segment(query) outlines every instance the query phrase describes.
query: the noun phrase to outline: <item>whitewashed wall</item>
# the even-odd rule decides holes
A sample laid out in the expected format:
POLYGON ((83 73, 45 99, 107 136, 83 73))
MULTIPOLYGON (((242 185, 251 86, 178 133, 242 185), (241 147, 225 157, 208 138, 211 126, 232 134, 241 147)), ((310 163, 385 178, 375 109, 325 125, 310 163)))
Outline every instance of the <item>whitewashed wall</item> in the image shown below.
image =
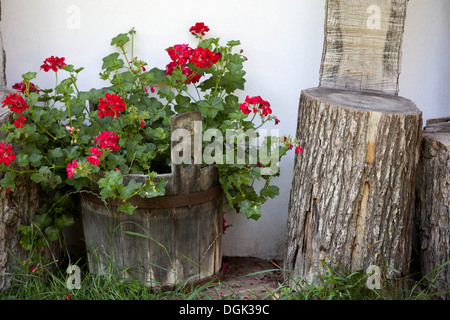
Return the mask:
MULTIPOLYGON (((322 53, 325 0, 195 0, 191 1, 179 0, 1 0, 2 8, 1 28, 7 57, 6 74, 9 87, 21 79, 21 74, 30 71, 38 71, 43 60, 52 55, 65 57, 68 63, 86 68, 80 75, 80 89, 103 86, 104 82, 97 78, 101 68, 101 59, 111 52, 110 41, 112 37, 134 27, 137 32, 135 55, 155 66, 162 68, 170 61, 164 49, 175 44, 196 42, 187 30, 196 22, 203 21, 211 28, 209 35, 222 38, 224 42, 239 39, 249 60, 246 65, 247 77, 246 90, 240 95, 260 95, 271 102, 273 111, 281 119, 280 134, 295 134, 298 103, 301 89, 318 86, 320 61, 322 53)), ((450 116, 450 0, 410 0, 404 38, 402 72, 400 79, 400 94, 414 101, 423 112, 424 120, 437 117, 450 116)), ((263 206, 262 218, 258 221, 248 220, 243 215, 227 214, 228 223, 232 224, 224 237, 224 255, 251 256, 263 258, 282 258, 284 250, 285 232, 294 158, 292 154, 282 160, 280 177, 276 181, 280 188, 280 196, 263 206)), ((36 82, 40 87, 54 86, 54 75, 40 73, 36 82)))

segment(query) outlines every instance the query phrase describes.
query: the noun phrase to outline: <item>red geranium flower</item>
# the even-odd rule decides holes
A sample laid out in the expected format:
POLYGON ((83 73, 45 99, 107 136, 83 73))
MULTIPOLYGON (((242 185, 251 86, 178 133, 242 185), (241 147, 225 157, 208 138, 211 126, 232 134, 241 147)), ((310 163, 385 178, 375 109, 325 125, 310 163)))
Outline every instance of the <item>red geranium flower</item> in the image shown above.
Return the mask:
MULTIPOLYGON (((17 90, 24 94, 25 94, 26 90, 26 86, 27 87, 25 82, 21 82, 13 85, 12 88, 17 90)), ((39 88, 34 84, 30 82, 29 85, 29 91, 30 93, 33 92, 39 93, 39 88)))
POLYGON ((87 157, 88 162, 93 165, 98 165, 100 164, 100 160, 98 158, 104 153, 97 147, 91 147, 90 150, 92 155, 88 156, 87 157))
POLYGON ((211 68, 212 64, 216 64, 219 61, 222 56, 221 52, 215 53, 210 50, 211 49, 199 47, 192 51, 192 54, 190 58, 189 62, 194 64, 199 68, 211 68))
POLYGON ((197 23, 189 29, 189 30, 193 35, 200 34, 203 36, 204 36, 206 31, 207 33, 210 29, 202 22, 199 22, 197 23))
POLYGON ((74 171, 74 170, 77 166, 77 162, 76 160, 72 160, 72 163, 68 163, 66 169, 68 177, 68 178, 72 178, 74 171))
POLYGON ((185 84, 195 83, 199 81, 203 74, 197 74, 191 69, 185 66, 188 63, 195 63, 192 57, 194 50, 186 44, 179 44, 167 49, 167 51, 172 61, 166 65, 166 75, 172 75, 174 70, 179 68, 182 72, 182 74, 187 76, 187 79, 185 80, 185 84))
POLYGON ((103 131, 101 134, 94 138, 94 143, 104 150, 116 151, 117 150, 121 148, 118 144, 119 140, 119 137, 115 135, 115 131, 111 132, 107 131, 103 131))
MULTIPOLYGON (((259 96, 251 97, 247 96, 244 103, 239 106, 244 114, 248 114, 252 111, 249 108, 250 105, 253 105, 253 112, 257 113, 259 111, 262 116, 266 116, 272 113, 269 102, 264 100, 259 96)), ((277 122, 277 118, 275 121, 277 122)))
POLYGON ((240 108, 244 114, 248 114, 252 112, 251 111, 249 108, 249 104, 247 102, 243 102, 245 103, 240 104, 240 108))
POLYGON ((275 125, 277 125, 281 122, 280 121, 277 117, 274 117, 275 125))
POLYGON ((23 127, 26 119, 22 114, 19 118, 14 121, 14 124, 16 128, 20 128, 23 127))
POLYGON ((193 49, 188 46, 190 45, 186 44, 179 44, 172 47, 171 47, 166 50, 168 53, 173 62, 177 63, 178 65, 182 65, 186 64, 191 56, 193 49))
POLYGON ((63 57, 59 58, 59 57, 50 56, 52 57, 47 58, 41 66, 40 68, 42 69, 46 72, 48 72, 50 69, 56 72, 63 67, 63 66, 67 64, 64 62, 65 58, 63 57))
POLYGON ((97 108, 99 109, 98 114, 98 115, 101 120, 104 116, 108 116, 116 118, 120 117, 120 112, 124 111, 126 108, 125 100, 118 95, 107 93, 106 94, 106 100, 105 98, 101 98, 97 108))
POLYGON ((0 163, 4 163, 5 166, 9 166, 10 162, 14 161, 16 157, 16 155, 12 153, 12 147, 11 145, 7 145, 6 142, 2 142, 4 143, 0 143, 0 163))
POLYGON ((296 146, 295 153, 298 154, 301 152, 303 152, 303 150, 300 146, 296 146))
POLYGON ((6 106, 9 106, 10 110, 14 112, 21 113, 30 107, 28 105, 26 102, 20 94, 16 93, 11 93, 13 94, 8 95, 4 101, 3 102, 2 108, 6 106))

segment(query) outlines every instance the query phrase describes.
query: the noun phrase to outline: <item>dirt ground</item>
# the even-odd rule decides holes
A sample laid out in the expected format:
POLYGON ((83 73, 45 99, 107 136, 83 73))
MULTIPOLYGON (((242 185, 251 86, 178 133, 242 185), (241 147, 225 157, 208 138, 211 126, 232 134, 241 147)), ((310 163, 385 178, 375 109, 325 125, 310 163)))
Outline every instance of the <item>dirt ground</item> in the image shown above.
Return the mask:
POLYGON ((206 289, 205 293, 213 299, 224 297, 233 299, 237 298, 246 299, 272 299, 271 292, 278 288, 279 283, 283 283, 283 276, 280 270, 282 267, 282 260, 266 260, 248 257, 223 257, 223 275, 220 282, 206 289))

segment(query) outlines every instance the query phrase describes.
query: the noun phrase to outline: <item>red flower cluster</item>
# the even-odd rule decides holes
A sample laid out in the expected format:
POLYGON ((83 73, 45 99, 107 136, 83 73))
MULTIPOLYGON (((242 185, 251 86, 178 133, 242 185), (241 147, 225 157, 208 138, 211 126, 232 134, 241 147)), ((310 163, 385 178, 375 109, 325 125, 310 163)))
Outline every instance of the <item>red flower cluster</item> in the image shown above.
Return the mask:
POLYGON ((94 138, 94 143, 104 150, 116 151, 117 150, 121 148, 118 144, 119 140, 119 137, 115 135, 115 131, 111 132, 107 131, 103 131, 101 134, 94 138))
POLYGON ((10 162, 15 160, 16 156, 12 152, 12 146, 10 145, 6 145, 6 142, 2 142, 4 143, 0 143, 0 163, 4 163, 5 166, 9 166, 10 162))
POLYGON ((28 105, 25 101, 21 95, 17 93, 13 93, 9 95, 8 95, 4 101, 3 102, 2 108, 6 106, 9 106, 10 110, 14 112, 21 113, 30 107, 28 105))
POLYGON ((24 126, 26 118, 25 118, 22 114, 19 118, 14 121, 14 124, 16 128, 20 128, 24 126))
POLYGON ((63 66, 67 64, 64 62, 65 58, 63 57, 59 58, 59 57, 50 56, 52 57, 47 58, 41 66, 40 68, 42 69, 46 72, 48 72, 50 69, 56 72, 63 67, 63 66))
MULTIPOLYGON (((21 92, 23 94, 25 94, 27 87, 25 83, 24 82, 20 82, 13 85, 12 88, 17 90, 21 92)), ((33 92, 39 93, 39 88, 34 84, 30 82, 29 85, 29 91, 30 93, 33 92)))
POLYGON ((189 60, 191 56, 192 52, 193 49, 190 48, 188 44, 177 44, 179 45, 175 45, 172 47, 167 49, 167 51, 170 57, 175 64, 180 65, 185 65, 189 60))
POLYGON ((202 22, 198 22, 188 30, 194 35, 200 34, 203 36, 204 36, 206 31, 207 33, 210 29, 202 22))
POLYGON ((111 93, 106 93, 106 100, 105 98, 101 98, 97 108, 99 109, 98 114, 98 115, 101 120, 104 116, 108 116, 116 118, 120 117, 120 112, 124 111, 126 107, 125 100, 118 95, 110 94, 111 93))
POLYGON ((77 166, 77 162, 76 160, 72 160, 72 162, 67 164, 66 170, 67 172, 68 178, 72 178, 74 171, 77 166))
POLYGON ((262 116, 266 116, 272 113, 269 102, 264 100, 259 96, 257 96, 250 98, 248 95, 245 100, 245 102, 240 105, 240 108, 244 114, 248 114, 252 112, 252 111, 249 106, 253 106, 253 112, 255 113, 260 112, 262 116))
POLYGON ((195 64, 199 68, 211 68, 213 64, 215 64, 221 59, 222 55, 220 52, 216 53, 207 48, 203 48, 199 47, 195 49, 190 48, 187 44, 179 44, 167 49, 167 51, 172 61, 166 67, 166 75, 171 75, 176 68, 180 68, 182 70, 182 74, 187 76, 186 84, 195 83, 199 81, 203 74, 197 74, 192 70, 185 65, 188 64, 195 64))
POLYGON ((100 160, 98 158, 104 153, 97 147, 91 147, 90 149, 91 155, 87 157, 88 162, 93 165, 98 165, 100 164, 100 160))
POLYGON ((221 52, 215 53, 210 50, 211 49, 199 47, 194 50, 193 51, 191 56, 189 60, 189 62, 194 64, 199 68, 211 68, 213 64, 215 64, 219 61, 222 56, 221 52))

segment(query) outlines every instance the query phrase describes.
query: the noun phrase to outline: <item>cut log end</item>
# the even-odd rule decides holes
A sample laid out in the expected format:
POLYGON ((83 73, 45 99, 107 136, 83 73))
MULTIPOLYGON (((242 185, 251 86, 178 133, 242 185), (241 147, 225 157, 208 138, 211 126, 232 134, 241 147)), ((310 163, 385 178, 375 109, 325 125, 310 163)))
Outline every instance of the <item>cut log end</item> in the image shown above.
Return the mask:
POLYGON ((395 114, 401 114, 420 115, 421 111, 417 107, 411 100, 398 96, 389 95, 381 93, 376 93, 364 91, 354 91, 332 88, 318 87, 304 90, 303 94, 311 98, 316 99, 331 106, 335 106, 372 112, 377 112, 395 114))

